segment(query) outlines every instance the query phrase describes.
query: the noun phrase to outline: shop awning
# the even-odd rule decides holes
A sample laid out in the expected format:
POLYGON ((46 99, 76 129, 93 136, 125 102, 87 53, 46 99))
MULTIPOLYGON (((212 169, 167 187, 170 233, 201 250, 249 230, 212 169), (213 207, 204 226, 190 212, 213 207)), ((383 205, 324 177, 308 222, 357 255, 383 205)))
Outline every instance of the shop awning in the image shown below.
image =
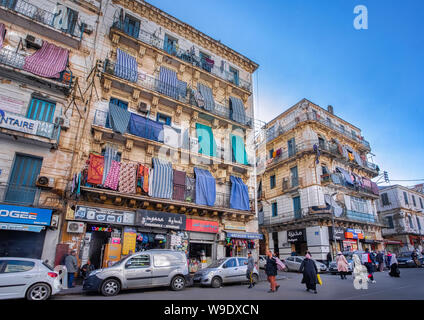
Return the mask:
POLYGON ((384 243, 389 244, 396 244, 401 245, 404 244, 400 241, 392 240, 384 240, 384 243))
POLYGON ((230 232, 226 232, 227 236, 227 237, 231 238, 246 239, 263 239, 263 235, 262 234, 252 233, 240 233, 230 232))
POLYGON ((43 229, 44 231, 44 226, 28 225, 22 224, 4 223, 0 223, 0 230, 5 230, 22 231, 37 232, 41 232, 43 229))

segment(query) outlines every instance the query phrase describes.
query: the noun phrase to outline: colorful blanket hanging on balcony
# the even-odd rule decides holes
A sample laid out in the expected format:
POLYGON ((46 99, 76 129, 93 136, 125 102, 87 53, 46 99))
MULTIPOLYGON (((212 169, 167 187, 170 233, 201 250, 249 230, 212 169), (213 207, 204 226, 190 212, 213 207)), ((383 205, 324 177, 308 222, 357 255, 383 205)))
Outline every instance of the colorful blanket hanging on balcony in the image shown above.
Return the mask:
POLYGON ((118 48, 117 49, 117 58, 114 71, 115 76, 119 77, 126 80, 133 82, 137 82, 138 74, 138 67, 137 62, 135 58, 124 51, 123 51, 118 48))
POLYGON ((104 184, 112 164, 112 161, 116 159, 118 152, 114 147, 108 144, 105 146, 104 161, 104 167, 102 183, 104 184))
POLYGON ((163 124, 138 115, 131 112, 128 129, 129 133, 143 138, 155 141, 163 142, 164 140, 163 128, 163 124))
POLYGON ((137 164, 128 162, 122 162, 121 165, 119 179, 119 189, 118 187, 119 192, 130 194, 135 194, 136 192, 137 174, 137 164))
POLYGON ((245 144, 243 138, 237 135, 230 134, 233 154, 233 157, 237 163, 241 164, 248 165, 248 161, 247 154, 245 147, 245 144))
POLYGON ((202 84, 203 83, 198 83, 198 90, 202 96, 204 100, 204 104, 203 108, 208 111, 213 111, 215 108, 215 104, 213 96, 212 89, 211 88, 207 86, 202 84))
POLYGON ((0 48, 4 47, 3 46, 3 42, 5 38, 6 33, 6 29, 4 24, 2 23, 0 23, 0 48))
POLYGON ((119 179, 120 173, 120 169, 121 163, 113 160, 109 171, 106 179, 104 183, 104 186, 109 188, 113 190, 117 190, 118 188, 119 179))
POLYGON ((161 198, 172 199, 173 183, 173 171, 171 163, 157 158, 153 158, 153 172, 151 176, 151 197, 161 198))
POLYGON ((65 70, 68 62, 68 56, 69 52, 65 49, 57 46, 46 41, 43 41, 42 47, 33 54, 25 58, 25 63, 23 67, 24 70, 32 73, 42 77, 51 78, 60 78, 60 73, 65 70))
POLYGON ((149 168, 140 164, 139 163, 137 174, 138 187, 139 185, 143 190, 144 192, 148 193, 149 189, 149 168))
POLYGON ((240 210, 246 210, 246 211, 250 210, 249 195, 248 188, 244 183, 242 179, 238 177, 230 176, 231 183, 230 208, 240 210))
POLYGON ((231 119, 237 122, 242 124, 246 124, 246 118, 245 109, 242 100, 236 97, 230 96, 230 97, 231 119))
POLYGON ((161 65, 160 69, 158 89, 159 92, 164 94, 175 99, 178 99, 178 81, 176 72, 172 70, 162 66, 161 65))
POLYGON ((175 200, 184 201, 185 199, 185 189, 186 173, 182 171, 174 170, 173 171, 173 199, 175 200))
POLYGON ((342 174, 346 183, 350 185, 353 185, 354 184, 351 176, 349 172, 342 168, 338 167, 336 167, 336 170, 342 174))
POLYGON ((130 120, 130 116, 134 115, 127 110, 114 104, 110 104, 109 107, 109 113, 108 115, 109 123, 114 131, 123 134, 127 132, 128 125, 130 120))
POLYGON ((194 168, 196 180, 196 198, 195 203, 201 205, 214 206, 216 199, 216 183, 215 179, 208 170, 198 169, 200 168, 194 168))
POLYGON ((88 175, 87 182, 94 185, 98 185, 102 184, 103 177, 104 163, 104 157, 100 155, 92 154, 90 154, 89 160, 88 175))

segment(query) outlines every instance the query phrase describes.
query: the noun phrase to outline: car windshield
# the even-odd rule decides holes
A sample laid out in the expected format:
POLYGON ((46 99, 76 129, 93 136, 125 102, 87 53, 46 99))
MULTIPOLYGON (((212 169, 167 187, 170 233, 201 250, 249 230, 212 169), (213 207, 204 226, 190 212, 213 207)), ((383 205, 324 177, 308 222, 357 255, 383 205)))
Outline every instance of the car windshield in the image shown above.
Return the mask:
POLYGON ((218 259, 220 260, 216 260, 211 263, 208 267, 209 268, 216 268, 220 266, 226 259, 218 259))
POLYGON ((405 258, 407 257, 410 258, 412 254, 412 252, 402 252, 404 253, 400 253, 398 257, 405 258))

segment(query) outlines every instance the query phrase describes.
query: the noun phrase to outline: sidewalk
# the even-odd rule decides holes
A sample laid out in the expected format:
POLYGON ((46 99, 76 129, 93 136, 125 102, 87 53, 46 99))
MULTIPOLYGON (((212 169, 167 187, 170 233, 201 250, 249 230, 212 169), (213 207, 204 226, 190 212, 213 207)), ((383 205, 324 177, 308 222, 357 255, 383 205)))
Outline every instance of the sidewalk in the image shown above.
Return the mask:
MULTIPOLYGON (((81 295, 83 294, 82 285, 76 285, 75 287, 67 289, 63 289, 56 295, 81 295)), ((259 281, 267 281, 267 277, 264 271, 264 270, 261 269, 259 272, 259 281)), ((284 280, 288 278, 284 275, 284 272, 278 271, 278 275, 276 276, 276 280, 284 280)))

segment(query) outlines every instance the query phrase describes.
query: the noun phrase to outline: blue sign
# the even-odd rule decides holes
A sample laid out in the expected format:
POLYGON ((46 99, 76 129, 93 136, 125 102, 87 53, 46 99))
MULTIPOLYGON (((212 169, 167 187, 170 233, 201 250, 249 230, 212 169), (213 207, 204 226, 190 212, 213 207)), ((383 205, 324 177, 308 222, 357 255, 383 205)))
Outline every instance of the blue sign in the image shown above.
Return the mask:
POLYGON ((263 235, 262 234, 252 233, 241 233, 227 232, 227 237, 231 238, 248 239, 263 239, 263 235))
POLYGON ((36 208, 28 207, 17 206, 5 205, 0 205, 0 222, 15 223, 37 225, 42 225, 49 226, 51 223, 52 210, 36 208))
POLYGON ((36 232, 40 232, 45 228, 44 226, 26 225, 22 224, 2 223, 0 221, 0 230, 4 230, 23 231, 36 232))

